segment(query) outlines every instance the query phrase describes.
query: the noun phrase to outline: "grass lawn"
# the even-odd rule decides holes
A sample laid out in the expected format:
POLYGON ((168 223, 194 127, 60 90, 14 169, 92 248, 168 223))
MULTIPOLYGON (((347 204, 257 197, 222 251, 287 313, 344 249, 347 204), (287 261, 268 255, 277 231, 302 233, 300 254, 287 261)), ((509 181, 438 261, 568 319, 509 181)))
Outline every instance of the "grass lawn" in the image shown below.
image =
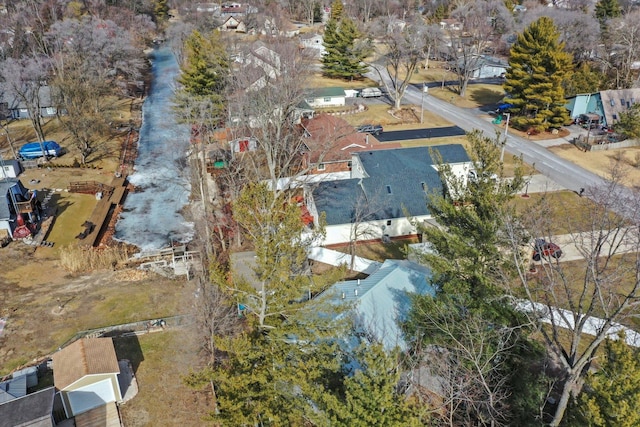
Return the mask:
POLYGON ((137 380, 139 391, 135 397, 120 407, 120 411, 124 424, 129 427, 156 426, 200 426, 209 424, 201 419, 212 409, 209 392, 193 390, 185 385, 182 379, 190 370, 195 369, 195 361, 189 358, 198 351, 187 344, 185 349, 184 330, 168 330, 160 332, 125 338, 115 338, 114 343, 118 358, 126 358, 131 361, 137 380))
POLYGON ((354 80, 350 81, 341 79, 334 79, 323 76, 321 73, 316 73, 310 77, 306 83, 307 87, 311 88, 332 87, 340 87, 344 89, 359 89, 367 87, 378 87, 378 83, 368 78, 364 78, 361 80, 354 80))
POLYGON ((376 124, 381 124, 387 131, 398 130, 415 129, 433 127, 440 127, 451 126, 452 124, 433 112, 424 110, 424 123, 405 123, 399 118, 393 116, 389 113, 391 106, 384 104, 374 104, 368 106, 368 110, 359 113, 341 116, 344 120, 354 126, 371 123, 376 124))
POLYGON ((467 86, 466 96, 464 98, 459 96, 457 92, 455 92, 453 87, 437 88, 429 88, 429 96, 434 96, 442 100, 449 102, 458 107, 465 108, 477 108, 484 105, 493 104, 500 102, 504 96, 504 92, 501 86, 497 85, 483 84, 471 84, 467 86))

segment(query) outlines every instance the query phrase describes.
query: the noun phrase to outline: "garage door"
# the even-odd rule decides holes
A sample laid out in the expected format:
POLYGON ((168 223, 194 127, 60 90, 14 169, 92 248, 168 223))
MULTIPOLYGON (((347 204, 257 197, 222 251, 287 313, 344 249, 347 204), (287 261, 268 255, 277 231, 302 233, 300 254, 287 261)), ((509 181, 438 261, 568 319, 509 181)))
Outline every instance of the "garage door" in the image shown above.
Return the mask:
POLYGON ((105 404, 109 402, 115 402, 116 400, 110 379, 106 379, 73 391, 68 394, 72 412, 75 415, 105 404))

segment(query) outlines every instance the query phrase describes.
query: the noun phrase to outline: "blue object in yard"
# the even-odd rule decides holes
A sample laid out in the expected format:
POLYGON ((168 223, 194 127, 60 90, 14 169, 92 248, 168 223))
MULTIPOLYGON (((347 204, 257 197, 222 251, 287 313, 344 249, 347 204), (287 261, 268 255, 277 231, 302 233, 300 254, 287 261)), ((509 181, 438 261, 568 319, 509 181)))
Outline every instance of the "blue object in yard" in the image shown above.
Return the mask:
POLYGON ((509 109, 514 107, 514 105, 509 103, 502 103, 498 105, 497 111, 499 112, 503 112, 509 109))
POLYGON ((46 154, 46 156, 51 156, 55 157, 59 156, 62 152, 60 145, 55 142, 50 140, 51 141, 37 142, 31 142, 24 145, 20 148, 19 152, 19 156, 25 159, 34 159, 42 157, 46 154), (43 146, 44 148, 44 154, 43 151, 43 146))

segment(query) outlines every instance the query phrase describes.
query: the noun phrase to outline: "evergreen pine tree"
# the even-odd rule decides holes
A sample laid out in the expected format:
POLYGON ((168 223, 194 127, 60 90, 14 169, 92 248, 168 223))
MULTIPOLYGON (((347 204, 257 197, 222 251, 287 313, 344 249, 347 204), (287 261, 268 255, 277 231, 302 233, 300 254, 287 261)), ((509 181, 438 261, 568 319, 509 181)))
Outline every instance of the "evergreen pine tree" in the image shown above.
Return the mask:
POLYGON ((599 22, 602 28, 606 28, 606 21, 612 18, 618 17, 622 14, 620 6, 618 0, 601 0, 596 3, 595 10, 595 15, 599 22))
POLYGON ((585 380, 585 390, 579 397, 576 410, 570 412, 577 412, 578 425, 587 425, 597 427, 630 427, 640 425, 640 409, 637 403, 640 399, 640 358, 637 352, 626 344, 623 334, 618 340, 605 340, 605 357, 601 366, 595 373, 588 374, 585 380))
POLYGON ((569 121, 569 117, 565 105, 563 82, 571 72, 572 62, 571 55, 564 51, 564 43, 559 42, 559 34, 551 18, 541 17, 527 28, 518 37, 516 42, 511 49, 509 63, 510 67, 507 71, 504 87, 506 93, 505 102, 515 105, 511 110, 512 116, 511 123, 516 128, 539 131, 543 131, 551 128, 559 128, 569 121))
POLYGON ((330 19, 335 20, 339 20, 342 18, 343 12, 343 4, 341 0, 334 0, 334 1, 331 6, 331 10, 330 19))
POLYGON ((344 18, 339 21, 334 19, 330 19, 325 28, 324 39, 324 44, 326 52, 322 59, 323 67, 323 74, 330 78, 355 79, 359 79, 366 71, 368 67, 363 61, 370 51, 368 43, 359 41, 362 35, 358 30, 354 22, 348 18, 344 18))
POLYGON ((208 127, 215 127, 225 115, 225 91, 229 74, 229 58, 221 40, 219 32, 215 31, 206 36, 195 30, 185 42, 185 60, 181 67, 182 73, 178 81, 181 86, 176 95, 176 109, 181 120, 187 123, 198 123, 208 127))

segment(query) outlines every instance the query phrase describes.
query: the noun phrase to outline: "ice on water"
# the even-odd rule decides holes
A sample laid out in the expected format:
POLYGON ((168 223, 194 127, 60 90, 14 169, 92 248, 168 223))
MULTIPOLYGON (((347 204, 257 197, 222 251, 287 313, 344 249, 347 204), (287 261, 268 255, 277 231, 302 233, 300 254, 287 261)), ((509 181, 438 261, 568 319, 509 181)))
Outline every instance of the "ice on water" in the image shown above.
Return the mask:
POLYGON ((128 179, 139 190, 127 196, 124 207, 124 211, 116 225, 116 239, 136 245, 143 251, 163 248, 168 246, 173 242, 188 242, 193 236, 193 224, 186 221, 179 212, 188 204, 190 189, 189 171, 185 159, 189 144, 190 131, 189 126, 177 123, 172 108, 175 80, 179 72, 179 67, 171 50, 166 46, 155 50, 152 60, 153 83, 143 106, 143 119, 140 131, 135 171, 128 179))

